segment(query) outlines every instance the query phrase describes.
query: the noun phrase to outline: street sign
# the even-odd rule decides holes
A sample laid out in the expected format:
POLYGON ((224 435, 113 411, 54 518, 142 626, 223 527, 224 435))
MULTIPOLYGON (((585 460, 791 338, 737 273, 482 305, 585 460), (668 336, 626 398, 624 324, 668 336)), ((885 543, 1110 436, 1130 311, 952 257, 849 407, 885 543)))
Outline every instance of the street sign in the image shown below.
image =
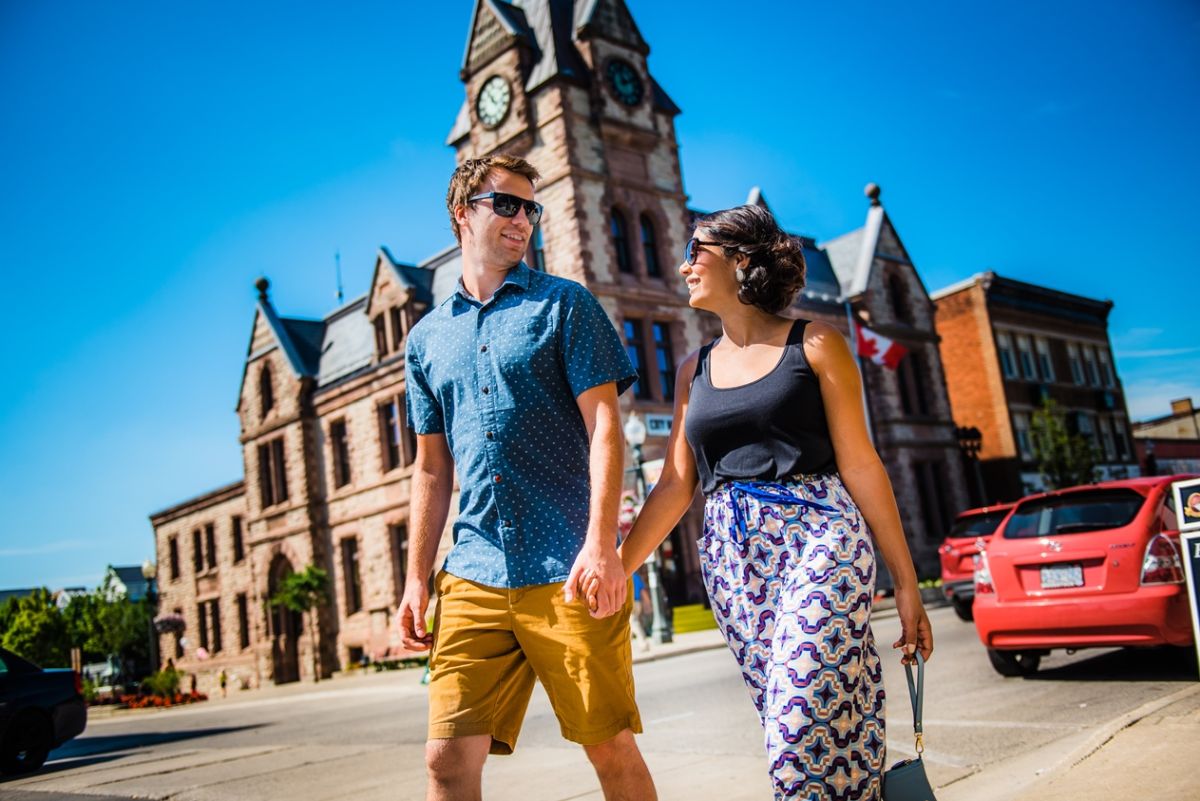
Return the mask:
POLYGON ((1200 530, 1182 533, 1180 539, 1184 565, 1194 639, 1194 644, 1197 654, 1198 665, 1200 665, 1200 585, 1200 530))
POLYGON ((673 417, 669 414, 646 414, 645 417, 646 426, 648 435, 666 437, 670 435, 673 417))

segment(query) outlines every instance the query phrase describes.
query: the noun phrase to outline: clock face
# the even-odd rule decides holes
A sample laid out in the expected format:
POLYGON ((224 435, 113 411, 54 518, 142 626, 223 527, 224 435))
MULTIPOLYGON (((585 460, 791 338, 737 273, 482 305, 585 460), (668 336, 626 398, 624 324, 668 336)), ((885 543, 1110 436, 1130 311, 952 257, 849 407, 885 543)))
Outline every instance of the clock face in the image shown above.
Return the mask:
POLYGON ((479 119, 487 128, 494 128, 502 122, 508 111, 512 95, 510 86, 507 80, 499 75, 495 75, 488 79, 483 85, 478 96, 476 106, 479 119))
POLYGON ((620 101, 629 106, 634 106, 641 102, 643 95, 643 84, 638 74, 632 65, 623 60, 613 59, 608 64, 606 70, 607 78, 610 86, 620 101))

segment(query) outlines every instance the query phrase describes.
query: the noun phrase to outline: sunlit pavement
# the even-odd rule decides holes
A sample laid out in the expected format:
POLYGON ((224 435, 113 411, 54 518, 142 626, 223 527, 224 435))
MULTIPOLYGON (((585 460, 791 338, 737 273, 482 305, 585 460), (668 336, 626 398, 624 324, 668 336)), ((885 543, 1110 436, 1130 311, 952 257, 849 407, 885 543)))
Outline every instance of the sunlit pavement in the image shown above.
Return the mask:
MULTIPOLYGON (((329 682, 239 693, 191 707, 118 713, 93 719, 84 736, 59 749, 40 773, 0 785, 4 799, 86 798, 257 799, 422 799, 426 696, 418 670, 337 678, 329 682)), ((971 626, 945 608, 932 611, 937 647, 927 673, 925 758, 940 801, 1016 798, 1039 782, 1071 775, 1087 764, 1102 765, 1101 753, 1069 770, 1097 735, 1103 735, 1123 716, 1138 716, 1158 703, 1160 717, 1181 706, 1196 685, 1194 663, 1185 651, 1110 651, 1052 655, 1032 679, 1004 679, 993 672, 971 626)), ((634 669, 646 732, 639 739, 663 799, 769 799, 759 724, 732 659, 713 631, 679 636, 674 646, 658 647, 634 669)), ((544 693, 536 692, 515 756, 490 759, 484 774, 486 797, 540 801, 601 798, 596 779, 580 749, 562 740, 544 693)), ((903 672, 889 646, 900 630, 895 616, 880 615, 873 626, 886 663, 889 762, 912 755, 912 736, 903 672)))

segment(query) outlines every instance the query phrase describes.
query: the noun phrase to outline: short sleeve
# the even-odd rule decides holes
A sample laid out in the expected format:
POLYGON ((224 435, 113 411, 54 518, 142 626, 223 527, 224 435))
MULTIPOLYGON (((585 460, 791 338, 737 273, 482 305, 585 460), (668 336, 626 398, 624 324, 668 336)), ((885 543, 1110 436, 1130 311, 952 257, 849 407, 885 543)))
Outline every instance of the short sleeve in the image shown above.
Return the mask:
POLYGON ((421 362, 418 348, 410 334, 406 349, 406 412, 409 428, 415 433, 419 435, 445 433, 444 419, 441 406, 436 396, 430 387, 421 362))
POLYGON ((615 328, 597 300, 589 291, 581 287, 576 291, 565 294, 560 332, 564 370, 573 395, 577 397, 589 388, 616 381, 619 396, 637 380, 637 375, 615 328))

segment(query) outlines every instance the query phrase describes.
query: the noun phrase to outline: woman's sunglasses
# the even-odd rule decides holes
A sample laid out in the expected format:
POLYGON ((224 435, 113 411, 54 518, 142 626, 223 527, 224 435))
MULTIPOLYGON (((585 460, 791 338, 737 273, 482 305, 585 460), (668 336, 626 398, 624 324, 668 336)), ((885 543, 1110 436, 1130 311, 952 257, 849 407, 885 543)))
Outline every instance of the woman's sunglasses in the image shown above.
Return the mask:
POLYGON ((494 213, 501 217, 512 218, 516 216, 519 210, 523 208, 530 224, 534 226, 538 225, 544 209, 542 205, 531 200, 527 200, 511 194, 498 192, 490 192, 469 198, 468 203, 484 200, 491 200, 494 213))
POLYGON ((721 243, 713 241, 703 241, 696 238, 692 238, 686 243, 684 251, 684 259, 690 265, 694 265, 698 258, 700 246, 721 246, 721 243))

